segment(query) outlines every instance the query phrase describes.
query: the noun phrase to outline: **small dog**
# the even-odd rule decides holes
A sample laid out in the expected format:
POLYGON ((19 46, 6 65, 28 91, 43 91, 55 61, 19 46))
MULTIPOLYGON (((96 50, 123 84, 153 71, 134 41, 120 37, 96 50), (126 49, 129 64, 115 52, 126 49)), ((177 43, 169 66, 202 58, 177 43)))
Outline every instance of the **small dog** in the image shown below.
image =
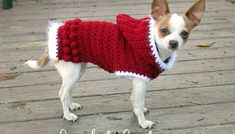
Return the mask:
POLYGON ((75 121, 79 117, 69 111, 81 109, 81 105, 73 102, 71 96, 72 88, 79 78, 80 79, 86 70, 87 63, 92 63, 97 65, 103 69, 120 77, 124 77, 132 80, 133 86, 132 94, 130 98, 133 105, 133 110, 138 119, 139 125, 143 128, 151 128, 156 125, 151 121, 146 120, 144 113, 149 111, 144 106, 145 94, 147 82, 157 77, 162 72, 171 68, 175 60, 175 55, 177 50, 181 49, 186 42, 192 29, 200 23, 205 11, 205 0, 198 0, 183 16, 176 13, 170 14, 167 2, 166 0, 153 0, 152 5, 152 10, 151 15, 140 19, 135 19, 127 15, 123 14, 118 15, 116 24, 110 22, 98 21, 83 21, 79 19, 66 21, 65 23, 55 22, 50 22, 48 32, 48 46, 41 57, 37 61, 33 60, 26 61, 26 64, 35 69, 39 69, 46 65, 49 61, 56 67, 62 78, 63 82, 59 94, 62 103, 64 118, 70 121, 75 121))

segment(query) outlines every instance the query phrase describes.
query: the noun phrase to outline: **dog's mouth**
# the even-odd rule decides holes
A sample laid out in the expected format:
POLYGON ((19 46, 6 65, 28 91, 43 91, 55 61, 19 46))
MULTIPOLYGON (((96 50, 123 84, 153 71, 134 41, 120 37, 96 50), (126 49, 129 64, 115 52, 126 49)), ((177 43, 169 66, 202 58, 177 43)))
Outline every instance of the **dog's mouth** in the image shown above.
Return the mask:
POLYGON ((167 48, 170 49, 171 51, 175 51, 179 48, 178 47, 174 48, 170 47, 167 48))

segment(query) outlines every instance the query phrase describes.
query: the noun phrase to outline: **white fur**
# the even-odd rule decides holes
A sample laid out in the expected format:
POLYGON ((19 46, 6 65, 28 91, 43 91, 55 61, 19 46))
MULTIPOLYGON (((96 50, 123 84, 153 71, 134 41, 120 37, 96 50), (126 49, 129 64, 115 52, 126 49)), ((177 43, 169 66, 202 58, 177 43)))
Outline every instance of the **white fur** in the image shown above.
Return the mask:
MULTIPOLYGON (((173 13, 169 21, 169 30, 171 33, 165 37, 161 39, 158 32, 153 33, 155 34, 155 41, 157 42, 158 48, 159 49, 161 58, 164 60, 166 59, 173 54, 174 55, 176 50, 178 50, 182 48, 184 42, 180 35, 180 33, 184 30, 185 26, 185 22, 182 16, 178 15, 179 14, 173 13), (169 48, 169 42, 170 40, 174 40, 178 41, 178 47, 177 49, 173 51, 170 49, 169 48)), ((157 31, 159 31, 158 27, 153 28, 157 31)))
MULTIPOLYGON (((164 63, 165 58, 163 59, 160 55, 156 48, 155 42, 156 42, 158 46, 162 46, 161 44, 164 42, 160 41, 159 35, 156 33, 159 33, 155 31, 157 30, 156 27, 156 22, 151 16, 150 19, 151 17, 150 24, 150 32, 149 36, 150 40, 150 46, 152 51, 152 55, 153 54, 155 58, 157 63, 161 66, 162 69, 167 70, 171 69, 175 61, 176 56, 176 52, 174 52, 170 51, 168 56, 166 57, 171 57, 171 58, 168 63, 164 63)), ((161 51, 160 52, 161 54, 161 51)))
POLYGON ((176 13, 172 14, 172 15, 169 22, 170 22, 170 26, 169 24, 170 28, 170 31, 173 31, 179 34, 180 32, 184 30, 185 26, 185 22, 182 16, 181 16, 176 13))
POLYGON ((178 41, 178 48, 177 50, 181 49, 184 42, 181 36, 180 37, 180 33, 184 30, 185 30, 185 25, 186 25, 184 20, 183 17, 175 13, 173 14, 172 15, 170 19, 169 25, 169 29, 172 33, 168 36, 166 37, 166 41, 167 39, 169 43, 170 40, 174 40, 178 41))
POLYGON ((82 63, 77 64, 70 62, 59 61, 58 63, 54 64, 62 78, 62 84, 61 88, 59 92, 59 96, 61 101, 64 114, 64 118, 68 120, 73 121, 77 120, 78 116, 74 114, 69 111, 69 109, 72 110, 77 110, 81 108, 81 105, 78 104, 73 102, 71 92, 72 94, 72 90, 75 84, 78 80, 78 79, 82 77, 86 70, 86 64, 82 64, 82 63))
POLYGON ((39 65, 38 67, 38 62, 35 60, 29 60, 26 62, 24 63, 26 64, 33 69, 40 69, 39 65))
POLYGON ((133 87, 132 94, 130 99, 131 99, 133 107, 134 112, 137 117, 139 125, 143 128, 150 128, 154 126, 156 124, 151 121, 146 120, 145 118, 144 111, 146 108, 144 107, 145 103, 145 94, 147 87, 147 82, 143 80, 139 79, 135 79, 132 81, 133 87))

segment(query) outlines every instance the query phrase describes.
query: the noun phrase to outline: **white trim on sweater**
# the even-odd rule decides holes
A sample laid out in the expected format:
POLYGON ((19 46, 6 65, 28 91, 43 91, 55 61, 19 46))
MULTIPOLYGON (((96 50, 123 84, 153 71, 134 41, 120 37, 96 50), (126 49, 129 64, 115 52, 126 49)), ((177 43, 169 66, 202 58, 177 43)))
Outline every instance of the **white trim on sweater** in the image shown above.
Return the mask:
POLYGON ((132 80, 136 78, 141 79, 146 81, 150 81, 151 79, 144 75, 141 75, 136 73, 124 71, 116 71, 115 73, 117 77, 123 78, 121 77, 123 77, 127 79, 132 80))
POLYGON ((55 21, 49 21, 48 32, 48 43, 49 55, 50 59, 54 60, 58 60, 58 56, 57 58, 58 52, 58 29, 62 24, 63 26, 63 23, 55 21))

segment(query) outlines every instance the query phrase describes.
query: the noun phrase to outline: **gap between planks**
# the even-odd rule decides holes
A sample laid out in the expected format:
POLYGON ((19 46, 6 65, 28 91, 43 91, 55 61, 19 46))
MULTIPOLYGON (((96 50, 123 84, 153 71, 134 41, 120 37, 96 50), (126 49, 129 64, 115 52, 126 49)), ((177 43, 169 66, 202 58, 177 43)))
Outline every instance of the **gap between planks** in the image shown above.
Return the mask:
MULTIPOLYGON (((205 106, 182 107, 178 108, 154 110, 150 112, 150 115, 147 115, 147 118, 150 118, 155 121, 158 120, 158 127, 153 131, 164 130, 170 130, 177 129, 175 130, 201 127, 223 125, 234 124, 234 115, 231 107, 235 103, 229 103, 227 104, 221 104, 205 106), (196 121, 203 117, 205 119, 202 121, 196 121)), ((98 130, 103 131, 107 129, 117 129, 121 130, 121 128, 131 128, 130 130, 134 132, 143 131, 145 130, 139 128, 135 118, 130 112, 122 112, 120 113, 100 114, 81 117, 79 122, 66 124, 62 119, 47 119, 35 121, 32 120, 27 122, 20 122, 1 124, 0 129, 5 130, 14 126, 15 129, 10 129, 11 133, 13 133, 19 129, 32 132, 32 130, 36 130, 36 131, 41 134, 44 129, 49 132, 49 131, 53 130, 55 131, 64 127, 67 128, 69 133, 78 133, 84 132, 84 130, 88 129, 95 125, 98 130), (115 120, 109 120, 108 117, 118 117, 123 119, 119 121, 115 120), (40 132, 37 130, 41 130, 40 132)))

